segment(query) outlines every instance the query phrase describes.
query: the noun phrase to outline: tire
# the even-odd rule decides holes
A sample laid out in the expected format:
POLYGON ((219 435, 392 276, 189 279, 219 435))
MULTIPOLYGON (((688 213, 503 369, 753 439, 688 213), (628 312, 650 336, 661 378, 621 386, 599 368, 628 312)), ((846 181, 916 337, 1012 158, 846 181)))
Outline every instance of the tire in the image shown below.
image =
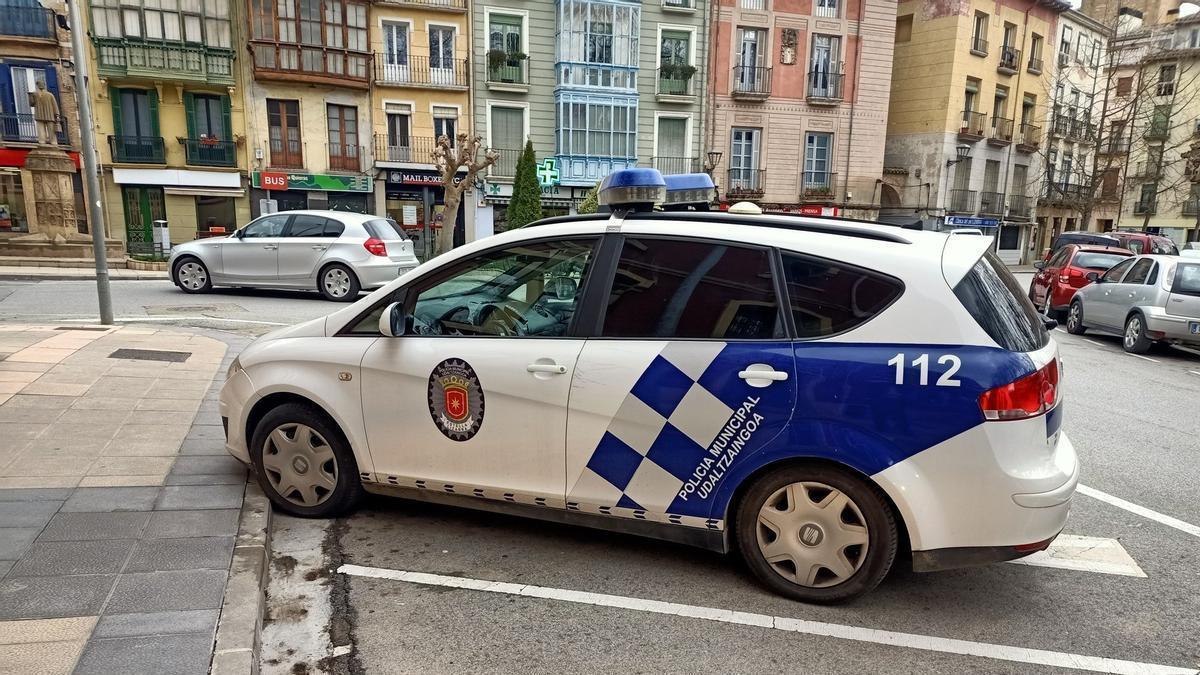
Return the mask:
POLYGON ((894 516, 878 488, 846 470, 824 466, 792 466, 774 471, 756 481, 745 494, 738 507, 734 534, 742 558, 758 579, 771 590, 781 595, 805 602, 825 604, 849 600, 872 590, 885 578, 895 559, 899 538, 894 516))
POLYGON ((1123 347, 1126 352, 1134 354, 1143 354, 1148 351, 1154 342, 1146 334, 1144 319, 1140 313, 1133 313, 1126 319, 1123 337, 1123 347))
POLYGON ((356 300, 361 289, 360 284, 354 272, 348 267, 339 263, 334 263, 323 268, 318 276, 317 289, 326 300, 337 302, 352 302, 356 300))
POLYGON ((286 403, 269 411, 259 422, 252 436, 250 454, 260 486, 277 508, 291 515, 313 518, 333 517, 353 510, 361 500, 364 494, 355 457, 343 435, 324 413, 310 406, 297 403, 286 403))
POLYGON ((1083 313, 1081 302, 1073 300, 1069 308, 1066 323, 1066 329, 1070 334, 1077 335, 1083 335, 1087 330, 1082 321, 1083 313))
POLYGON ((212 289, 211 276, 205 264, 193 255, 179 258, 172 271, 172 279, 176 286, 186 293, 192 294, 205 293, 212 289))

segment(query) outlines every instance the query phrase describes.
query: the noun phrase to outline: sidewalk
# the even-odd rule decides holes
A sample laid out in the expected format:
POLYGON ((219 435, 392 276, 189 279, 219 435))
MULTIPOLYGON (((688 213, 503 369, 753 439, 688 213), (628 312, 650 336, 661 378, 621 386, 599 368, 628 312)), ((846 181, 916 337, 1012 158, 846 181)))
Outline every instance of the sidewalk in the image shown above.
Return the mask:
MULTIPOLYGON (((46 267, 0 265, 0 280, 94 280, 96 277, 94 268, 46 267)), ((120 268, 109 268, 109 277, 113 280, 169 280, 169 275, 164 271, 143 271, 120 268)))
POLYGON ((176 330, 0 325, 0 671, 7 673, 208 673, 247 485, 245 469, 223 452, 223 432, 217 410, 216 392, 226 367, 243 344, 176 330))

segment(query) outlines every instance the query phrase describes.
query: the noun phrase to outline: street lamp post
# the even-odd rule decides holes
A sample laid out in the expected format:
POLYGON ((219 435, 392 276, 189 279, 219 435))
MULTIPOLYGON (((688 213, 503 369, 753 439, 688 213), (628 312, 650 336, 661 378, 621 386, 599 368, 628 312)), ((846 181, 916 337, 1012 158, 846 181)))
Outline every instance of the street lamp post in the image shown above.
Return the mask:
POLYGON ((75 84, 81 140, 81 152, 89 196, 89 218, 93 247, 100 319, 101 325, 112 325, 114 320, 105 245, 105 226, 96 158, 97 152, 90 98, 87 87, 87 58, 82 36, 83 24, 77 0, 65 0, 68 8, 73 61, 75 68, 75 84))

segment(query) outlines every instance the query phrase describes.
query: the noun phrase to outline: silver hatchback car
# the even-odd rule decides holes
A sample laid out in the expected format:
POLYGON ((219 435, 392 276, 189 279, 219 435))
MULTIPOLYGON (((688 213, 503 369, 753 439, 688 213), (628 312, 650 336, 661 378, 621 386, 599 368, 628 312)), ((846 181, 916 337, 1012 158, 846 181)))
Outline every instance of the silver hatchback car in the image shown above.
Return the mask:
POLYGON ((1069 333, 1079 335, 1090 329, 1122 336, 1124 349, 1128 352, 1137 354, 1144 353, 1156 342, 1200 346, 1200 259, 1169 255, 1139 255, 1124 260, 1101 275, 1095 272, 1088 275, 1095 283, 1076 291, 1069 308, 1066 327, 1069 333))
POLYGON ((187 293, 207 292, 214 286, 317 289, 328 301, 354 301, 361 290, 378 288, 418 265, 411 242, 393 220, 376 216, 335 211, 299 210, 264 215, 227 236, 202 239, 175 246, 168 261, 171 278, 175 285, 187 293))

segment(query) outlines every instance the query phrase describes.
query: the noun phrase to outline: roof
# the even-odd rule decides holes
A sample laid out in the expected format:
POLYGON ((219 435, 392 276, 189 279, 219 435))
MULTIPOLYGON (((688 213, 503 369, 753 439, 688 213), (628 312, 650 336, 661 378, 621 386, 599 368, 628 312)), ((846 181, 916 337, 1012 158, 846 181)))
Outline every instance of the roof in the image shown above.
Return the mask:
POLYGON ((265 215, 312 215, 338 219, 347 222, 357 224, 371 220, 383 218, 372 214, 362 214, 354 212, 330 210, 304 209, 294 210, 280 211, 274 214, 262 214, 265 215))

